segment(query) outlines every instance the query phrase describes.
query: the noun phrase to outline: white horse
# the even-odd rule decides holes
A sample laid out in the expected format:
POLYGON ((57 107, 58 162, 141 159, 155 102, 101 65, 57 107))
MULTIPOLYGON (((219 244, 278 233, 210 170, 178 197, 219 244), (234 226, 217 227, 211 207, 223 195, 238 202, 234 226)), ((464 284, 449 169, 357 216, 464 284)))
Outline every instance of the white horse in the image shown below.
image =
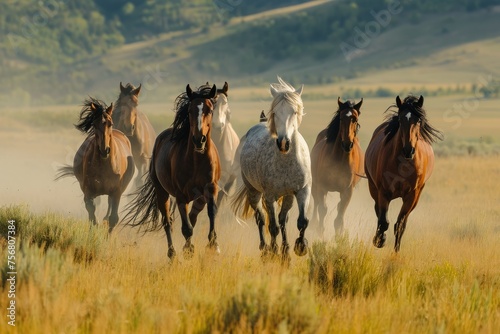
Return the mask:
POLYGON ((212 139, 218 151, 221 167, 221 177, 219 181, 219 192, 217 200, 217 207, 219 207, 224 195, 229 193, 236 179, 239 169, 233 168, 235 157, 235 153, 240 142, 239 138, 232 126, 230 122, 230 116, 231 114, 228 102, 228 91, 229 87, 226 81, 223 88, 217 90, 217 99, 214 108, 212 122, 212 139))
POLYGON ((242 180, 244 184, 239 191, 234 201, 234 209, 237 214, 243 207, 243 216, 247 216, 253 211, 259 229, 260 241, 260 249, 264 255, 269 251, 276 256, 278 252, 277 238, 281 228, 282 242, 281 252, 283 261, 290 261, 286 230, 286 226, 289 211, 293 205, 293 199, 296 198, 299 209, 299 214, 297 225, 299 232, 299 236, 296 240, 294 250, 297 255, 302 256, 307 253, 307 240, 304 235, 309 221, 306 215, 306 209, 309 204, 311 192, 311 163, 308 145, 298 130, 302 120, 303 112, 303 105, 301 97, 303 86, 296 89, 278 77, 279 84, 270 84, 270 89, 273 99, 267 118, 267 124, 257 124, 246 133, 246 140, 242 147, 240 159, 242 180), (264 236, 265 217, 262 209, 266 211, 269 223, 268 227, 271 237, 270 246, 267 245, 264 236), (279 226, 277 223, 273 203, 281 199, 281 209, 278 216, 279 226))

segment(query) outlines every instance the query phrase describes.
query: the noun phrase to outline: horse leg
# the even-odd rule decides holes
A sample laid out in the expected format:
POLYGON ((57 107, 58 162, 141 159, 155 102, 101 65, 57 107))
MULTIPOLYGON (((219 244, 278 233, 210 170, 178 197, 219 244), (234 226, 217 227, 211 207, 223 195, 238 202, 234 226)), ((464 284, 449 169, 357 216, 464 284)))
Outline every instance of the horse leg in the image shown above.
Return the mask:
POLYGON ((403 198, 403 204, 397 219, 397 223, 394 226, 395 242, 395 246, 394 248, 395 252, 399 252, 401 243, 401 240, 406 227, 407 221, 409 215, 415 207, 419 199, 421 192, 421 188, 420 191, 415 191, 408 194, 403 198))
POLYGON ((314 210, 313 222, 318 222, 320 235, 322 236, 324 235, 325 227, 324 222, 326 217, 327 211, 326 199, 327 197, 327 192, 315 186, 313 192, 312 191, 314 203, 314 210))
POLYGON ((186 241, 183 248, 184 252, 184 258, 192 258, 194 251, 194 247, 191 242, 191 238, 193 234, 193 227, 191 223, 187 213, 188 209, 188 204, 184 202, 178 201, 177 200, 177 204, 181 219, 182 223, 181 231, 186 241))
POLYGON ((161 191, 157 191, 157 199, 158 207, 162 216, 162 225, 166 234, 168 247, 167 255, 171 261, 175 258, 176 254, 175 250, 173 246, 172 235, 172 230, 173 220, 170 213, 171 209, 170 204, 171 204, 171 200, 168 193, 161 191))
POLYGON ((121 193, 115 193, 113 194, 108 196, 108 212, 110 212, 108 223, 108 232, 110 235, 112 231, 118 222, 119 218, 118 213, 119 205, 121 197, 121 193))
POLYGON ((254 211, 255 220, 259 230, 260 243, 259 248, 263 253, 264 256, 268 249, 266 242, 264 234, 265 222, 265 218, 261 202, 262 194, 252 187, 246 182, 245 183, 247 190, 247 199, 250 205, 254 211))
POLYGON ((295 244, 294 251, 296 255, 301 256, 307 254, 307 248, 308 242, 304 235, 309 223, 309 221, 305 214, 307 206, 308 208, 310 198, 311 190, 310 186, 306 186, 295 194, 299 209, 299 216, 297 222, 297 227, 299 231, 299 236, 296 240, 295 244))
POLYGON ((287 239, 286 225, 288 221, 288 213, 290 209, 291 209, 293 205, 293 201, 294 197, 292 195, 288 195, 283 197, 281 208, 278 218, 281 231, 282 239, 282 249, 281 247, 282 261, 286 263, 290 262, 289 245, 287 239))
POLYGON ((278 247, 276 239, 279 233, 279 227, 277 222, 276 219, 274 207, 274 200, 270 199, 264 198, 265 209, 269 220, 269 224, 268 228, 271 236, 270 248, 272 253, 276 255, 278 252, 278 247))
POLYGON ((335 231, 336 235, 341 235, 344 231, 344 215, 348 205, 349 204, 352 197, 353 189, 351 186, 340 193, 340 201, 337 206, 337 209, 338 213, 336 218, 334 222, 335 231))
POLYGON ((96 217, 95 214, 96 206, 95 208, 94 198, 85 196, 84 199, 85 206, 89 216, 89 221, 94 225, 98 224, 97 223, 96 217))
POLYGON ((215 200, 216 191, 216 187, 213 185, 208 185, 205 190, 205 198, 208 198, 207 203, 207 209, 210 225, 208 237, 209 242, 207 246, 208 247, 213 250, 219 255, 220 251, 217 241, 217 235, 215 229, 215 218, 217 214, 217 209, 218 207, 215 200))
POLYGON ((144 183, 143 179, 145 174, 148 170, 147 169, 147 159, 145 156, 141 155, 141 156, 137 161, 136 165, 138 174, 136 177, 135 182, 137 188, 140 188, 143 184, 144 183))
POLYGON ((375 209, 378 219, 378 223, 376 233, 373 239, 373 243, 375 247, 380 248, 384 246, 386 239, 385 231, 387 231, 389 225, 387 221, 387 214, 388 210, 389 202, 381 193, 378 193, 377 200, 376 199, 375 209))

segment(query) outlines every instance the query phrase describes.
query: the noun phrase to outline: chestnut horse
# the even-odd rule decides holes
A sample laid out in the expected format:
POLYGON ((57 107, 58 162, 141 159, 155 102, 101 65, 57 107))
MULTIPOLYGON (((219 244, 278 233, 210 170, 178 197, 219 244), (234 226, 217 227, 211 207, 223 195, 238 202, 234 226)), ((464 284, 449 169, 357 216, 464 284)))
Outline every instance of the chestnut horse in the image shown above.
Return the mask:
POLYGON ((319 133, 311 152, 312 186, 312 194, 314 202, 314 217, 313 221, 317 221, 318 213, 321 233, 324 234, 324 222, 327 211, 326 199, 328 192, 340 192, 340 201, 337 206, 338 212, 334 222, 335 231, 336 235, 342 233, 344 226, 344 214, 352 196, 354 186, 358 183, 363 172, 364 158, 357 136, 359 125, 360 110, 363 100, 356 104, 350 101, 342 102, 338 99, 338 109, 328 127, 319 133))
POLYGON ((101 101, 89 97, 85 102, 80 114, 80 120, 75 126, 78 130, 89 135, 77 151, 74 159, 73 166, 65 166, 60 169, 56 180, 66 176, 75 176, 78 181, 83 192, 85 205, 91 222, 96 225, 95 206, 94 199, 101 195, 108 195, 108 209, 104 220, 108 221, 110 234, 118 221, 118 210, 121 197, 132 178, 134 173, 134 167, 131 146, 129 141, 123 133, 113 128, 112 116, 113 112, 113 105, 108 107, 101 101))
POLYGON ((434 155, 431 144, 437 140, 443 140, 442 133, 429 124, 423 105, 424 100, 423 96, 417 97, 410 95, 402 101, 396 96, 396 111, 389 115, 384 123, 377 127, 367 148, 365 159, 365 170, 368 181, 370 193, 375 202, 375 210, 378 220, 377 230, 372 243, 379 248, 384 246, 386 238, 385 232, 388 228, 387 214, 389 203, 396 198, 402 198, 403 204, 394 227, 395 241, 395 253, 400 250, 402 236, 405 230, 409 215, 416 206, 422 191, 433 170, 434 164, 434 155))
POLYGON ((217 150, 211 138, 212 115, 217 91, 215 85, 210 89, 203 88, 193 92, 188 84, 185 91, 176 98, 175 107, 176 113, 172 127, 163 131, 156 139, 146 181, 136 194, 134 200, 126 207, 130 210, 125 220, 130 226, 145 226, 147 232, 164 228, 167 237, 168 247, 168 258, 173 259, 176 254, 172 241, 172 218, 170 212, 170 196, 175 197, 182 222, 182 233, 185 239, 184 252, 185 257, 191 257, 194 251, 191 241, 198 214, 207 205, 210 228, 208 236, 210 248, 219 251, 215 229, 215 219, 217 208, 215 199, 218 192, 217 183, 220 177, 220 165, 217 150), (188 204, 193 201, 193 205, 188 216, 188 204), (162 217, 160 222, 159 211, 162 217))
POLYGON ((145 114, 138 110, 137 106, 139 102, 138 98, 141 90, 142 85, 135 87, 129 83, 124 87, 120 81, 120 94, 115 104, 115 109, 113 113, 113 120, 116 128, 124 133, 130 141, 135 164, 138 170, 138 174, 135 179, 136 186, 139 187, 143 185, 143 177, 147 170, 147 165, 151 156, 152 150, 156 136, 156 134, 149 120, 145 114))

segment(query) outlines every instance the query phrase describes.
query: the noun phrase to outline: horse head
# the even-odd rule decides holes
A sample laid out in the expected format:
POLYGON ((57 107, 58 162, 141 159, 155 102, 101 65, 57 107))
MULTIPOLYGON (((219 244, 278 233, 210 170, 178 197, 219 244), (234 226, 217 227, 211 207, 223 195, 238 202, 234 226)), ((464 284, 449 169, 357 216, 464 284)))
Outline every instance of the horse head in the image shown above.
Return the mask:
POLYGON ((411 96, 406 97, 403 103, 398 95, 396 98, 396 105, 398 108, 398 116, 400 127, 401 138, 403 147, 403 154, 406 159, 413 159, 418 140, 420 136, 421 120, 421 112, 417 112, 422 109, 424 100, 423 95, 418 98, 411 96))
POLYGON ((124 87, 120 81, 120 94, 117 103, 117 117, 118 115, 117 124, 117 128, 121 130, 125 135, 129 136, 133 136, 136 129, 137 117, 138 96, 141 90, 142 84, 136 87, 129 83, 124 87))
POLYGON ((210 132, 215 101, 214 100, 217 94, 216 84, 213 86, 208 95, 197 92, 193 92, 189 84, 186 87, 186 93, 190 102, 188 111, 189 115, 190 135, 195 147, 195 151, 199 153, 204 153, 206 148, 206 144, 210 137, 210 132))
POLYGON ((340 124, 339 129, 340 132, 341 146, 344 151, 348 153, 352 150, 354 144, 354 140, 356 136, 359 129, 359 125, 358 121, 361 113, 360 110, 363 102, 363 98, 358 103, 354 105, 351 101, 341 102, 339 96, 338 100, 340 124))
POLYGON ((96 139, 98 150, 102 158, 106 159, 109 157, 111 149, 111 143, 113 122, 112 119, 113 107, 113 103, 107 108, 105 110, 103 106, 92 103, 91 102, 90 107, 91 112, 94 113, 93 123, 94 133, 96 139))
POLYGON ((291 139, 295 131, 297 131, 301 123, 303 114, 303 105, 301 97, 303 90, 303 85, 298 89, 285 82, 278 76, 279 84, 271 84, 270 89, 273 99, 268 119, 269 127, 271 135, 276 139, 276 143, 280 152, 284 154, 289 153, 291 146, 291 139))
POLYGON ((228 103, 228 94, 227 94, 229 87, 226 81, 223 88, 217 90, 217 100, 214 106, 213 116, 212 123, 215 128, 221 130, 225 128, 226 123, 230 121, 229 116, 230 118, 230 111, 228 103))

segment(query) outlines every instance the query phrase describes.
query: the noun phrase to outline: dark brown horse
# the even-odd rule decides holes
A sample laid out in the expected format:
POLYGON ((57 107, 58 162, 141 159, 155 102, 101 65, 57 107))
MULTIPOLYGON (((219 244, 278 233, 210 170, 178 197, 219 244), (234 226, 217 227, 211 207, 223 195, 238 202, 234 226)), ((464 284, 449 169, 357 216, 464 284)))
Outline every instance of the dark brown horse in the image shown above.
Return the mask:
POLYGON ((384 246, 386 238, 385 232, 388 228, 387 214, 389 203, 396 198, 402 198, 403 204, 394 227, 395 241, 394 251, 398 252, 401 245, 401 239, 405 230, 409 215, 416 206, 422 191, 433 170, 434 164, 434 154, 431 145, 436 140, 442 140, 442 133, 430 125, 427 119, 426 112, 423 108, 424 97, 418 98, 410 95, 402 101, 397 96, 395 105, 398 109, 388 116, 385 122, 376 128, 366 151, 365 171, 368 179, 370 193, 375 202, 375 210, 378 220, 378 225, 373 242, 376 247, 380 248, 384 246))
POLYGON ((312 184, 312 193, 314 201, 314 221, 317 221, 318 213, 321 233, 324 234, 324 220, 327 213, 326 197, 328 192, 340 192, 340 201, 337 206, 338 213, 334 225, 336 234, 342 233, 344 226, 344 214, 352 196, 354 186, 358 183, 363 172, 364 158, 357 136, 359 125, 360 110, 363 100, 356 104, 350 101, 342 102, 338 99, 338 109, 328 127, 319 133, 311 152, 312 184))
POLYGON ((211 139, 211 128, 212 116, 217 89, 215 85, 210 89, 201 89, 194 93, 188 84, 185 92, 177 97, 175 106, 176 114, 172 127, 159 134, 155 143, 146 182, 136 195, 135 199, 128 206, 129 212, 125 220, 132 226, 146 226, 146 231, 158 230, 163 227, 166 233, 168 244, 168 257, 172 260, 175 256, 171 233, 173 221, 170 212, 170 196, 175 197, 182 222, 182 232, 185 239, 184 252, 185 256, 192 256, 194 249, 191 240, 199 212, 207 205, 210 228, 208 236, 209 242, 209 247, 218 251, 215 228, 215 218, 217 210, 216 201, 218 190, 217 183, 220 177, 220 165, 217 150, 211 139), (189 202, 194 202, 188 216, 188 206, 189 202), (160 222, 158 211, 162 217, 160 222))
POLYGON ((120 81, 120 94, 115 104, 115 109, 113 113, 113 120, 116 128, 124 133, 130 141, 135 164, 138 171, 135 181, 137 188, 143 185, 143 177, 147 170, 147 165, 151 156, 156 134, 149 120, 145 114, 138 110, 139 96, 142 85, 136 88, 130 82, 124 87, 120 81))
POLYGON ((85 205, 89 215, 89 220, 96 225, 95 206, 94 199, 101 195, 108 195, 108 209, 104 220, 109 222, 109 233, 114 228, 118 221, 118 210, 121 197, 128 185, 134 173, 133 157, 130 143, 126 136, 120 131, 113 129, 113 123, 112 119, 113 109, 112 105, 108 107, 101 101, 91 98, 86 100, 80 114, 80 120, 75 126, 78 130, 89 135, 78 150, 74 159, 73 166, 68 166, 61 168, 56 179, 74 175, 77 179, 83 192, 85 205))

